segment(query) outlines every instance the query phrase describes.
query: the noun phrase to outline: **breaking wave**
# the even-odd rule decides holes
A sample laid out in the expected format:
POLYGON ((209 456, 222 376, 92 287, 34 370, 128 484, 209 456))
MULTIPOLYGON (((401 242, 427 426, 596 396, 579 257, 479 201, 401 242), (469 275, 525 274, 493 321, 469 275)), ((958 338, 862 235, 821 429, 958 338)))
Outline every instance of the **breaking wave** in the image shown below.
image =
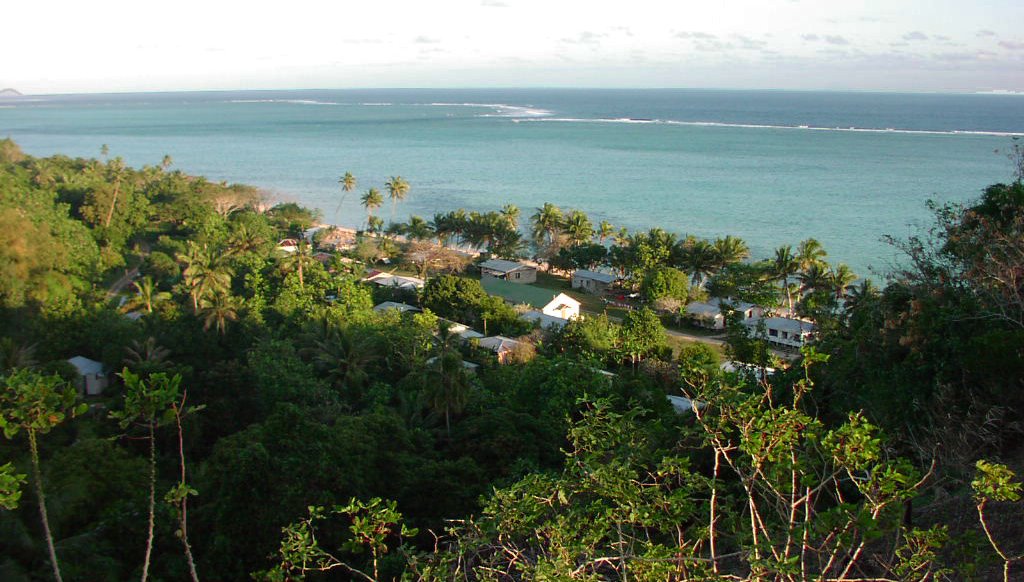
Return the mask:
POLYGON ((704 121, 685 121, 639 118, 583 118, 546 117, 537 119, 515 120, 518 121, 558 122, 569 123, 612 123, 635 124, 673 125, 682 126, 790 130, 825 131, 879 133, 938 135, 973 135, 982 136, 1013 137, 1024 136, 1023 132, 1008 132, 977 130, 928 130, 893 128, 837 127, 800 125, 790 125, 735 123, 704 121))

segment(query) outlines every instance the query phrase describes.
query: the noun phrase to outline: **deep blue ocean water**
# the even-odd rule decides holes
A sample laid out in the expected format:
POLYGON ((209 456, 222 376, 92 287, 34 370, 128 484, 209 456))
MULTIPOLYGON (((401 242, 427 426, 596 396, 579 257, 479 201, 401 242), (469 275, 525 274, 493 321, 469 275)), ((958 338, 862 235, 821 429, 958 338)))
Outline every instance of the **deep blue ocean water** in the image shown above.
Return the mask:
MULTIPOLYGON (((587 211, 592 218, 635 229, 655 226, 708 238, 732 234, 748 240, 755 258, 767 257, 775 247, 814 236, 823 242, 833 261, 846 261, 861 275, 888 270, 896 255, 880 238, 887 234, 904 238, 931 223, 925 201, 965 201, 976 197, 986 185, 1011 179, 1011 165, 999 151, 1011 148, 1013 134, 1024 135, 1024 96, 691 90, 332 90, 219 92, 29 97, 0 101, 0 136, 10 136, 32 155, 99 156, 101 143, 133 165, 156 164, 168 153, 182 171, 262 187, 278 198, 323 209, 325 221, 356 226, 365 218, 357 194, 397 173, 413 185, 408 200, 398 205, 396 220, 452 209, 490 210, 512 202, 528 216, 545 201, 587 211), (358 176, 360 190, 347 196, 339 213, 338 177, 347 170, 358 176)), ((390 219, 388 203, 379 213, 390 219)))

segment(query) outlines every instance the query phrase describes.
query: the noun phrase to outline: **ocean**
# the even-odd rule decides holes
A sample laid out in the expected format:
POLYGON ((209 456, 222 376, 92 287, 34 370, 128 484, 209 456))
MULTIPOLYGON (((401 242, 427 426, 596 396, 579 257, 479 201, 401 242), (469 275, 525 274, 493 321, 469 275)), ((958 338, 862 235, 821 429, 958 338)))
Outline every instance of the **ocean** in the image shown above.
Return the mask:
MULTIPOLYGON (((0 136, 10 136, 32 155, 99 156, 102 143, 131 165, 158 164, 165 154, 173 157, 175 168, 215 180, 249 183, 267 190, 274 198, 320 208, 326 222, 358 227, 366 218, 358 194, 373 185, 381 189, 389 176, 402 175, 412 184, 408 199, 397 206, 395 220, 453 209, 492 210, 511 203, 521 207, 524 219, 545 202, 586 211, 595 223, 603 220, 632 229, 658 228, 710 238, 731 234, 747 240, 754 259, 770 256, 776 247, 814 237, 822 242, 833 262, 847 262, 860 276, 877 276, 890 270, 899 255, 881 239, 885 235, 902 237, 921 232, 932 222, 925 201, 969 201, 987 185, 1012 179, 1012 169, 1004 154, 1024 131, 1024 96, 708 90, 493 89, 410 90, 321 90, 73 95, 13 98, 0 101, 0 136), (337 178, 348 170, 358 178, 358 189, 343 199, 337 178)), ((387 220, 393 215, 390 202, 377 212, 387 220)))

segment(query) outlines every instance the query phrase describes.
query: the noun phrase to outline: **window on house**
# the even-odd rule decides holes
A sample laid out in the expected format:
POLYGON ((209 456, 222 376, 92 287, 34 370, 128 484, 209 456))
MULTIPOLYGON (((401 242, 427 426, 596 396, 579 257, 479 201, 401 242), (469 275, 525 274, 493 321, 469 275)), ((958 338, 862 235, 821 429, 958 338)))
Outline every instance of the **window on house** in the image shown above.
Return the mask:
POLYGON ((515 273, 515 278, 518 279, 520 278, 520 273, 515 273))
POLYGON ((769 329, 768 332, 769 336, 774 337, 778 337, 778 330, 773 329, 769 329))

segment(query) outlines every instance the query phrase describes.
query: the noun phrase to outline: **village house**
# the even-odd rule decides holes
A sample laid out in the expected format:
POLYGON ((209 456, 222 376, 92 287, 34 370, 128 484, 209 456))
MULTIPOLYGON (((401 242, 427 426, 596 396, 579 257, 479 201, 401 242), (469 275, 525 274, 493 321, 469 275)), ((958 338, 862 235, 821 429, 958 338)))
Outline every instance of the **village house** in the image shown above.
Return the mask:
POLYGON ((371 308, 376 312, 381 312, 392 309, 396 310, 400 313, 411 312, 419 312, 420 308, 403 303, 391 301, 385 301, 371 308))
POLYGON ((465 324, 448 320, 439 317, 439 323, 447 324, 449 333, 458 336, 463 341, 468 341, 472 339, 481 339, 485 337, 484 335, 474 330, 465 324))
POLYGON ((77 376, 75 384, 78 389, 80 394, 90 396, 101 395, 108 384, 108 379, 104 372, 102 363, 82 356, 76 356, 66 360, 77 370, 77 376))
POLYGON ((277 248, 279 250, 286 253, 293 253, 297 251, 299 245, 299 241, 295 239, 291 238, 287 238, 279 241, 277 248))
POLYGON ((536 282, 537 276, 537 271, 536 267, 513 261, 498 259, 490 259, 480 264, 481 274, 482 279, 490 278, 503 280, 511 282, 524 284, 536 282))
POLYGON ((728 299, 712 298, 705 302, 693 302, 687 305, 684 311, 685 315, 698 326, 720 331, 726 327, 726 320, 722 312, 723 304, 738 313, 742 322, 746 322, 763 316, 765 310, 760 306, 750 303, 728 299))
POLYGON ((547 315, 560 318, 564 320, 568 320, 575 317, 579 317, 580 311, 581 303, 573 298, 563 293, 560 293, 541 309, 541 312, 547 315))
POLYGON ((521 314, 520 318, 532 322, 537 322, 542 329, 561 329, 569 320, 580 316, 581 303, 561 292, 539 310, 530 310, 521 314))
POLYGON ((515 350, 519 348, 522 342, 502 336, 492 336, 483 338, 479 340, 479 347, 494 352, 497 356, 499 364, 505 364, 509 362, 515 350))
POLYGON ((421 289, 424 285, 424 280, 417 278, 391 274, 391 273, 376 270, 371 272, 362 280, 381 286, 385 286, 414 291, 421 289))
POLYGON ((593 294, 602 294, 609 290, 618 279, 615 275, 593 271, 580 269, 573 272, 571 279, 572 288, 593 294))
POLYGON ((768 317, 766 318, 754 318, 743 322, 746 326, 756 329, 763 322, 766 338, 769 342, 784 346, 799 348, 813 338, 815 330, 815 324, 798 319, 785 317, 768 317))

